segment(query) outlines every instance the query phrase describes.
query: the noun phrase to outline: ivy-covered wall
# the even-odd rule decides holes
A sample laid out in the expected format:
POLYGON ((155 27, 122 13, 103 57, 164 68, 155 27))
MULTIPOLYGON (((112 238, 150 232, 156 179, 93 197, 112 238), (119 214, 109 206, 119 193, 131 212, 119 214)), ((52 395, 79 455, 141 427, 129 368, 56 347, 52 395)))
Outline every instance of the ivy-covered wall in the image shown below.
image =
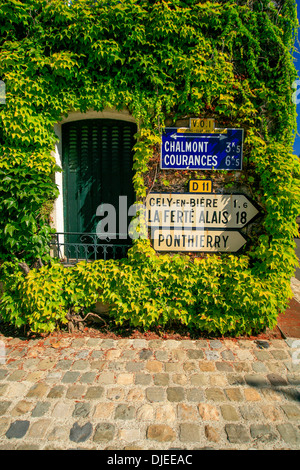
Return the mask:
POLYGON ((98 301, 110 304, 112 317, 121 324, 125 321, 146 327, 173 322, 186 323, 193 328, 224 334, 251 333, 276 324, 277 314, 285 310, 290 294, 290 279, 295 269, 294 237, 297 233, 296 217, 299 213, 299 162, 291 152, 296 122, 296 111, 292 99, 292 84, 296 77, 292 56, 297 25, 295 0, 241 0, 207 1, 187 0, 117 0, 105 1, 81 0, 71 3, 61 0, 0 0, 0 79, 6 83, 6 105, 0 105, 0 267, 3 290, 0 306, 1 317, 17 326, 28 325, 32 331, 50 331, 65 322, 71 313, 86 313, 98 301), (260 206, 260 220, 248 231, 250 239, 240 255, 158 255, 151 247, 150 240, 137 240, 125 260, 77 264, 74 268, 65 268, 49 257, 50 224, 49 214, 57 193, 53 178, 56 168, 53 152, 56 139, 53 127, 71 112, 102 111, 107 108, 127 109, 138 124, 137 143, 135 147, 133 182, 138 202, 144 203, 148 191, 184 192, 188 179, 206 177, 214 180, 216 191, 246 193, 260 206), (214 118, 217 126, 245 129, 243 171, 164 171, 159 168, 160 135, 164 126, 185 126, 191 117, 214 118))

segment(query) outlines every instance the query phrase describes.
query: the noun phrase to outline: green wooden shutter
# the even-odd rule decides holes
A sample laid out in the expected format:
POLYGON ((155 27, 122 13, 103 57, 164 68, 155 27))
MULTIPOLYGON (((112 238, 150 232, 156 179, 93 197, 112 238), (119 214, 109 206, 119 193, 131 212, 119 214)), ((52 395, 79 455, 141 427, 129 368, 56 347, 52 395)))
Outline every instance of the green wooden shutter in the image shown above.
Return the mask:
MULTIPOLYGON (((97 224, 101 218, 96 216, 97 207, 102 203, 111 204, 117 209, 117 232, 119 231, 118 222, 119 195, 127 195, 128 207, 135 201, 132 179, 133 175, 133 153, 132 149, 135 143, 134 135, 136 131, 136 124, 124 121, 97 119, 66 123, 62 125, 63 173, 65 232, 95 233, 97 224)), ((115 240, 114 243, 126 243, 126 240, 115 240)), ((127 242, 131 241, 128 237, 127 242)))

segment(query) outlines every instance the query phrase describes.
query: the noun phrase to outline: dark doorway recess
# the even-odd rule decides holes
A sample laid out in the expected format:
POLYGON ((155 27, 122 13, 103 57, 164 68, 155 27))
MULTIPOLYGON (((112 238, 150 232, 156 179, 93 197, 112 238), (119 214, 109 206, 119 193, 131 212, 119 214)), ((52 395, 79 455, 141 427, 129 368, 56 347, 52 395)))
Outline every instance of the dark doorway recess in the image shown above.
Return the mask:
POLYGON ((63 179, 64 201, 64 243, 67 256, 80 259, 117 258, 123 257, 131 242, 130 237, 124 238, 124 233, 120 238, 119 221, 119 196, 127 196, 127 209, 134 203, 135 197, 132 180, 133 176, 133 148, 135 141, 136 125, 131 122, 107 119, 90 119, 66 123, 62 125, 63 179), (102 204, 110 204, 116 209, 116 236, 105 240, 96 238, 96 226, 103 217, 96 216, 97 209, 102 204))

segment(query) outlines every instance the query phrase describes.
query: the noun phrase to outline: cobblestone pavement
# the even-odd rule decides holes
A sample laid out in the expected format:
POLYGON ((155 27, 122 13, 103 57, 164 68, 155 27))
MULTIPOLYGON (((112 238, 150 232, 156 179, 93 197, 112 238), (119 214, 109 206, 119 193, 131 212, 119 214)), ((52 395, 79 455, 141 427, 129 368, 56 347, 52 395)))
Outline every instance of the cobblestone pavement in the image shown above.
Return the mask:
POLYGON ((60 341, 52 338, 29 340, 0 336, 0 434, 0 449, 107 449, 111 450, 230 449, 300 449, 300 340, 290 339, 277 339, 266 341, 244 340, 190 340, 102 339, 88 336, 76 337, 62 335, 60 341))

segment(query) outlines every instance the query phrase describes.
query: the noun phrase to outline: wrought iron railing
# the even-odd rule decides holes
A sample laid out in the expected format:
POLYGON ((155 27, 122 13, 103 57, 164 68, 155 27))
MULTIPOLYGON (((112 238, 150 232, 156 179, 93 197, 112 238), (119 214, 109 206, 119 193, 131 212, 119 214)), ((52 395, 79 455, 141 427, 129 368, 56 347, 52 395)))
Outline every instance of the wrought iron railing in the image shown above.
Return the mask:
POLYGON ((100 259, 118 259, 126 257, 128 249, 132 246, 128 243, 127 234, 123 244, 121 237, 125 234, 105 234, 106 238, 100 238, 94 233, 66 232, 54 233, 50 246, 52 257, 59 258, 63 263, 70 264, 75 264, 82 260, 89 261, 100 259), (118 235, 119 239, 116 239, 116 235, 118 235))

